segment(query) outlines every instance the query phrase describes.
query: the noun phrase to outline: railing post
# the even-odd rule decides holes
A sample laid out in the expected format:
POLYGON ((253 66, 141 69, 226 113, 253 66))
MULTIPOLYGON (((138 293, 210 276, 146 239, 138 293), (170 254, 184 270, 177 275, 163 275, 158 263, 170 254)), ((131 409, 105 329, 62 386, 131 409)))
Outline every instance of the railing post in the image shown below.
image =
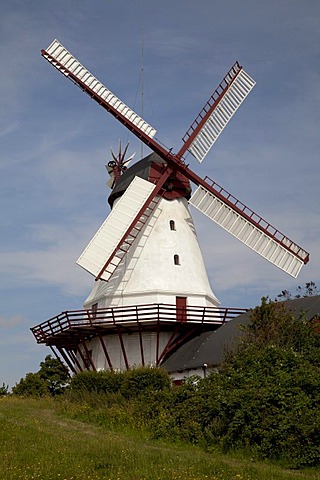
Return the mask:
POLYGON ((80 349, 77 344, 75 348, 76 352, 72 352, 74 351, 72 349, 69 353, 71 357, 72 356, 74 360, 74 363, 77 364, 78 367, 80 371, 83 371, 84 369, 81 365, 77 358, 77 354, 78 352, 81 358, 82 358, 83 364, 84 365, 85 363, 84 358, 82 354, 81 349, 80 349))
POLYGON ((114 325, 116 325, 116 321, 114 312, 114 308, 112 306, 111 308, 111 312, 114 325))
POLYGON ((107 347, 103 338, 101 335, 98 335, 98 337, 100 341, 102 347, 107 360, 108 365, 111 371, 113 371, 113 366, 109 355, 107 349, 107 347))
POLYGON ((136 318, 138 327, 139 339, 140 348, 141 362, 142 366, 145 366, 144 353, 143 345, 142 330, 141 325, 139 319, 139 308, 140 307, 136 306, 136 318))
POLYGON ((203 307, 202 322, 201 322, 203 326, 204 323, 206 310, 206 306, 203 307))
POLYGON ((125 364, 127 370, 129 370, 129 365, 125 349, 125 346, 123 340, 121 329, 121 327, 117 327, 118 334, 121 348, 125 364))
POLYGON ((86 341, 82 339, 81 338, 81 342, 86 353, 87 360, 88 360, 94 372, 95 370, 96 372, 96 368, 93 361, 92 356, 87 347, 86 341))
MULTIPOLYGON (((64 352, 62 347, 57 347, 58 350, 60 354, 63 358, 64 360, 67 364, 70 370, 74 373, 76 373, 76 370, 74 364, 70 360, 65 352, 64 352)), ((51 347, 52 351, 54 351, 53 348, 54 347, 51 347)), ((59 357, 56 354, 57 358, 59 357)))

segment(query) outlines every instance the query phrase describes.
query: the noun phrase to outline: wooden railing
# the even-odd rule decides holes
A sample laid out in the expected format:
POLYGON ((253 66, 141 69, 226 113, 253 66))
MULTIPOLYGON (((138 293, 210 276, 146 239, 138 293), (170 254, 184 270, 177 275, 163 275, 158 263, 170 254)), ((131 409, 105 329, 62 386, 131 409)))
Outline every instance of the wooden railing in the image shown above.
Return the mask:
MULTIPOLYGON (((182 318, 175 305, 163 304, 151 304, 147 305, 126 306, 118 307, 111 307, 92 310, 80 310, 66 311, 32 328, 30 328, 38 343, 46 343, 48 339, 61 334, 72 331, 78 331, 91 329, 94 331, 95 327, 107 329, 117 326, 124 326, 131 327, 137 325, 152 325, 152 324, 177 322, 177 318, 182 318)), ((196 306, 189 306, 184 309, 183 314, 184 322, 194 324, 221 324, 247 311, 246 309, 196 306)))

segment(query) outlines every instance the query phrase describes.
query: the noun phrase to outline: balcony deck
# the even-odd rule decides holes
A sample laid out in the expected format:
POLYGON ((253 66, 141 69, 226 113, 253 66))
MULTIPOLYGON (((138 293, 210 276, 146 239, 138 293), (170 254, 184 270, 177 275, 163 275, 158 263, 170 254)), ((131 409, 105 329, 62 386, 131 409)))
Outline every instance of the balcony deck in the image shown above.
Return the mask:
POLYGON ((120 328, 130 331, 141 328, 150 330, 156 326, 174 326, 178 323, 193 326, 203 326, 205 330, 209 330, 214 329, 226 322, 245 312, 247 309, 235 308, 207 307, 199 306, 189 306, 181 311, 177 311, 176 305, 162 304, 148 304, 142 305, 103 308, 94 310, 81 310, 65 311, 34 327, 31 330, 37 342, 42 344, 53 345, 61 343, 68 339, 68 343, 70 343, 70 339, 78 334, 89 338, 99 334, 107 334, 120 328))

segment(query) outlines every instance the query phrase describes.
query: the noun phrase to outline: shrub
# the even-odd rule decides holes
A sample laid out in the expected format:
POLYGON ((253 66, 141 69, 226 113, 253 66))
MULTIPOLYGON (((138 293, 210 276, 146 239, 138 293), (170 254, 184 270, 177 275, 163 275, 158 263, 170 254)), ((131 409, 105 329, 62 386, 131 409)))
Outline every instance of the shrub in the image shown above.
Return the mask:
POLYGON ((93 392, 105 394, 117 393, 120 390, 122 382, 122 372, 117 373, 109 371, 84 371, 78 373, 72 377, 70 384, 71 390, 75 392, 84 391, 89 392, 93 392))
POLYGON ((77 403, 76 408, 81 419, 90 419, 109 428, 127 427, 146 432, 154 437, 189 442, 207 447, 217 445, 225 450, 244 449, 252 456, 280 461, 288 466, 296 468, 320 465, 320 335, 302 316, 298 320, 285 310, 284 305, 263 299, 261 305, 253 310, 250 322, 236 352, 229 354, 219 370, 204 379, 192 378, 179 387, 172 387, 167 373, 160 369, 138 368, 120 373, 104 372, 83 372, 74 376, 71 382, 71 391, 80 397, 80 393, 87 392, 90 398, 82 397, 86 404, 77 403))
POLYGON ((253 311, 250 324, 246 329, 247 333, 235 354, 229 355, 228 359, 220 368, 219 374, 211 374, 204 383, 204 388, 209 399, 208 404, 213 407, 207 415, 207 423, 204 427, 209 442, 217 442, 226 450, 248 447, 262 458, 279 460, 293 467, 313 466, 320 465, 320 418, 319 403, 320 399, 319 336, 303 318, 296 319, 284 310, 284 306, 263 300, 262 304, 253 311))
POLYGON ((126 399, 135 398, 149 391, 159 391, 164 389, 170 387, 171 383, 168 374, 163 370, 158 368, 141 367, 121 372, 103 371, 96 372, 92 371, 84 371, 77 374, 71 379, 70 386, 72 391, 76 392, 83 391, 110 394, 121 393, 126 399))
POLYGON ((320 465, 320 399, 319 336, 303 318, 296 319, 284 310, 284 306, 263 300, 261 306, 254 310, 245 336, 236 353, 230 354, 217 373, 213 373, 205 379, 195 381, 188 381, 180 387, 151 395, 141 404, 140 413, 156 437, 164 437, 208 445, 220 445, 224 450, 247 449, 258 457, 281 461, 287 465, 295 468, 320 465))
POLYGON ((128 399, 144 395, 148 392, 158 392, 168 388, 171 386, 170 378, 166 371, 160 368, 141 367, 124 371, 122 379, 122 383, 120 391, 123 396, 128 399))

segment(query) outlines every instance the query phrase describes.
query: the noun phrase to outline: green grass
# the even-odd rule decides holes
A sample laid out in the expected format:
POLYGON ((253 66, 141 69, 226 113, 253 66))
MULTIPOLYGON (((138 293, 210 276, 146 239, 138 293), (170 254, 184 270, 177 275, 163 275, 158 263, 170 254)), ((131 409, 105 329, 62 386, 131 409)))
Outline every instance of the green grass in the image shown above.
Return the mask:
POLYGON ((150 440, 124 431, 111 431, 99 426, 77 421, 60 414, 55 401, 51 399, 26 399, 14 397, 0 398, 0 480, 29 480, 33 479, 48 480, 92 480, 99 479, 122 480, 281 480, 313 480, 320 479, 320 474, 317 470, 293 471, 283 469, 270 463, 253 461, 234 455, 223 455, 212 452, 205 452, 197 447, 178 445, 150 440))

